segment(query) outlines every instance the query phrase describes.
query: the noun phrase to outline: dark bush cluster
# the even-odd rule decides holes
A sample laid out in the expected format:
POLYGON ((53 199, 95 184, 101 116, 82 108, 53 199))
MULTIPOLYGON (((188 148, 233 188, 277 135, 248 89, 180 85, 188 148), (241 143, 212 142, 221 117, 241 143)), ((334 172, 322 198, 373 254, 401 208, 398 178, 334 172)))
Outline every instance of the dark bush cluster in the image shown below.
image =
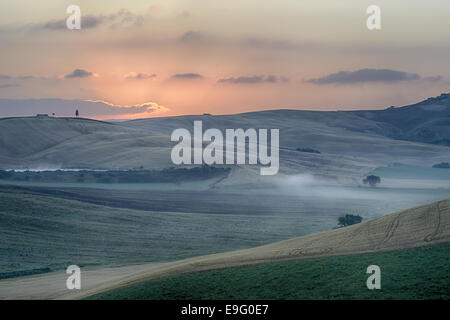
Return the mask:
POLYGON ((310 148, 297 148, 296 151, 309 153, 313 153, 320 154, 321 152, 317 150, 310 148))
POLYGON ((73 171, 65 171, 61 170, 51 171, 42 171, 38 172, 32 171, 17 172, 0 170, 0 180, 25 181, 71 183, 153 183, 191 181, 200 180, 204 180, 215 177, 227 176, 231 168, 223 168, 204 165, 200 167, 186 168, 171 168, 160 170, 115 170, 95 171, 91 170, 73 171))
POLYGON ((441 168, 450 169, 450 164, 447 162, 441 162, 441 163, 433 165, 433 168, 441 168))
POLYGON ((343 216, 342 216, 338 218, 338 225, 342 227, 343 227, 359 223, 362 221, 362 217, 358 215, 345 214, 347 215, 343 216))
POLYGON ((363 179, 363 183, 365 184, 369 184, 372 187, 374 187, 381 182, 381 178, 378 176, 372 175, 370 175, 363 179))

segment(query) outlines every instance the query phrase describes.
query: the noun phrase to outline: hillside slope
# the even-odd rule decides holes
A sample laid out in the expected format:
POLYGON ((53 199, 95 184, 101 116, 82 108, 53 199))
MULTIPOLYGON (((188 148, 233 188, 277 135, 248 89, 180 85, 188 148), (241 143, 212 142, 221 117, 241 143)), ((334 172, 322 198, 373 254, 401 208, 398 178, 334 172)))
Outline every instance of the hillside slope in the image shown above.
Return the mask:
POLYGON ((0 168, 5 169, 14 168, 19 169, 23 168, 38 169, 79 168, 135 168, 145 164, 149 167, 157 167, 160 162, 166 165, 170 158, 170 152, 162 162, 158 147, 168 150, 166 139, 150 135, 141 131, 106 122, 80 118, 26 117, 19 118, 6 118, 0 119, 0 168))
POLYGON ((215 269, 227 268, 235 266, 255 264, 272 261, 341 255, 345 255, 410 248, 450 241, 450 200, 441 201, 391 214, 359 224, 330 231, 322 232, 255 248, 189 259, 163 265, 148 272, 142 272, 134 275, 130 275, 124 279, 113 284, 109 284, 102 288, 97 288, 80 294, 80 296, 87 296, 113 288, 126 286, 130 284, 183 273, 215 269))
POLYGON ((0 281, 0 296, 4 298, 24 298, 24 291, 27 298, 50 298, 67 299, 80 298, 141 282, 180 274, 200 271, 218 269, 276 261, 377 252, 417 247, 432 244, 442 243, 450 241, 450 200, 445 200, 391 214, 356 225, 309 235, 254 248, 204 256, 156 265, 152 264, 136 266, 135 271, 130 271, 129 266, 125 269, 116 269, 114 273, 109 273, 102 269, 89 271, 89 281, 85 281, 82 291, 76 292, 68 292, 56 284, 55 279, 64 279, 66 273, 62 272, 14 279, 8 279, 0 281))
POLYGON ((428 99, 412 105, 396 108, 389 108, 384 110, 364 111, 353 112, 353 114, 383 125, 390 130, 385 130, 382 134, 388 137, 405 140, 429 143, 450 146, 450 94, 441 94, 440 96, 428 99))
MULTIPOLYGON (((211 128, 225 129, 230 128, 276 128, 280 130, 280 173, 288 175, 307 172, 331 180, 346 181, 353 184, 363 175, 378 167, 389 165, 395 162, 426 166, 450 160, 450 149, 446 142, 450 135, 450 108, 447 94, 407 107, 373 111, 326 112, 294 110, 276 110, 217 116, 207 115, 141 119, 115 123, 110 123, 85 119, 65 118, 0 118, 0 169, 88 168, 99 169, 132 169, 136 168, 155 169, 167 168, 173 165, 170 158, 171 147, 176 144, 170 141, 170 134, 175 128, 186 128, 192 132, 194 120, 202 120, 204 130, 211 128), (302 152, 296 149, 318 149, 321 154, 302 152)), ((263 183, 258 169, 253 166, 235 166, 237 172, 222 183, 263 183)), ((270 176, 263 179, 270 180, 270 176)))
POLYGON ((96 295, 86 298, 96 300, 356 300, 450 300, 450 243, 438 244, 415 248, 363 254, 274 262, 255 265, 186 274, 140 283, 96 295), (368 290, 366 283, 368 276, 366 272, 368 266, 375 264, 381 268, 381 290, 368 290))
POLYGON ((36 117, 19 117, 15 118, 6 118, 0 119, 0 148, 3 156, 18 157, 22 157, 31 155, 35 153, 52 147, 63 142, 81 135, 87 135, 96 132, 114 132, 114 125, 109 123, 87 119, 58 118, 44 117, 40 118, 36 117))

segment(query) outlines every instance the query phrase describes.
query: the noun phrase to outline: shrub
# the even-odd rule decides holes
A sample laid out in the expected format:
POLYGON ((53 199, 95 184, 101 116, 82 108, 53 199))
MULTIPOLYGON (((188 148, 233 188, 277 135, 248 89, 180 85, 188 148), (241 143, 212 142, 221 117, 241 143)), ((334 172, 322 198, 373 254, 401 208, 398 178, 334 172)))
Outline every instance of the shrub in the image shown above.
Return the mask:
POLYGON ((321 152, 317 150, 310 148, 297 148, 296 151, 310 153, 315 153, 320 154, 321 152))
POLYGON ((363 179, 363 183, 365 184, 369 184, 371 187, 375 187, 376 185, 377 184, 381 182, 381 178, 378 176, 372 175, 370 175, 363 179))
POLYGON ((441 163, 433 165, 433 168, 443 168, 448 169, 450 168, 450 164, 447 162, 441 162, 441 163))
POLYGON ((342 216, 338 218, 338 225, 342 227, 343 227, 359 223, 362 221, 362 217, 358 215, 345 214, 347 215, 343 216, 342 216))

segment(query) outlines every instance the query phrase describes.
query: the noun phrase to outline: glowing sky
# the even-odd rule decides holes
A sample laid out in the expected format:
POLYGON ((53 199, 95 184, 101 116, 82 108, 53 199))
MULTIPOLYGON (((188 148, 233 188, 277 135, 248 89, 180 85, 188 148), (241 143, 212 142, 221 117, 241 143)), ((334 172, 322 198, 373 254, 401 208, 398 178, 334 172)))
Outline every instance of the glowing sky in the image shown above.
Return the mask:
POLYGON ((9 99, 52 98, 103 101, 119 107, 152 106, 145 112, 138 108, 140 113, 122 115, 130 117, 209 113, 222 114, 268 109, 291 108, 322 110, 380 108, 411 103, 450 91, 450 2, 446 0, 320 0, 100 0, 27 0, 1 0, 0 5, 0 97, 9 99), (69 30, 61 26, 67 17, 66 9, 69 4, 79 5, 82 13, 82 30, 69 30), (381 7, 382 30, 370 31, 366 28, 366 9, 371 3, 381 7))

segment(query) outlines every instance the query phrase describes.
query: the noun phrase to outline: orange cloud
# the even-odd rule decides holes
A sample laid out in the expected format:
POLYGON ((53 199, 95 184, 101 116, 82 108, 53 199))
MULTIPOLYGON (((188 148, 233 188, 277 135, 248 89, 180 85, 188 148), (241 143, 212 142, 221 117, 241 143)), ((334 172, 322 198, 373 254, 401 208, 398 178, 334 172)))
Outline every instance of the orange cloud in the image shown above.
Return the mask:
POLYGON ((85 101, 95 103, 101 103, 115 109, 116 111, 119 109, 127 109, 131 112, 126 113, 126 110, 124 113, 103 115, 97 118, 101 119, 132 119, 145 118, 152 117, 157 114, 166 113, 170 111, 170 109, 155 102, 146 102, 141 104, 133 105, 116 105, 107 101, 99 100, 83 100, 85 101))

